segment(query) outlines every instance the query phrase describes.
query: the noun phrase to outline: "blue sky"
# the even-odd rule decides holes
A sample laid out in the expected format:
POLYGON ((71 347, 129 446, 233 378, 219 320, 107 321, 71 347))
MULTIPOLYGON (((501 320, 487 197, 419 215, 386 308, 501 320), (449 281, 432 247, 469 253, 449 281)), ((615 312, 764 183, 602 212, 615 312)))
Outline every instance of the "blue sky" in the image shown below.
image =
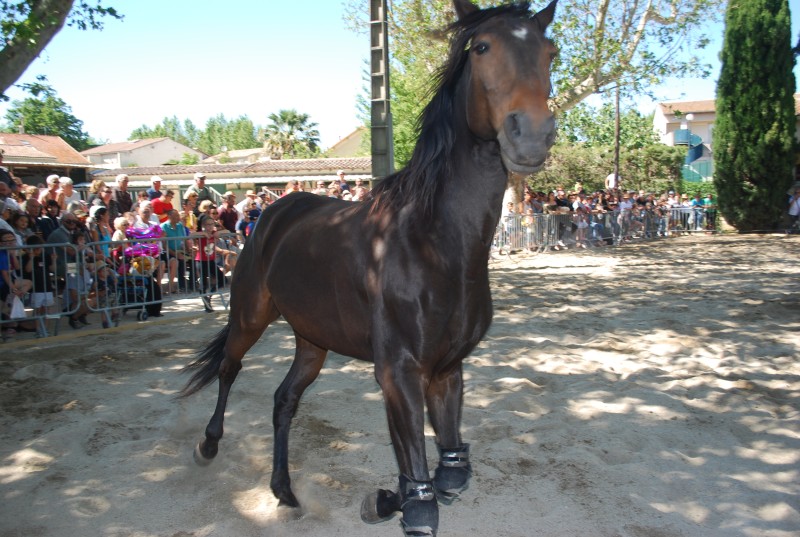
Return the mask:
MULTIPOLYGON (((319 125, 322 147, 328 147, 359 125, 355 102, 364 85, 363 76, 369 54, 369 38, 345 28, 342 0, 295 2, 280 0, 231 0, 211 3, 182 0, 107 1, 125 15, 124 21, 107 20, 104 31, 80 31, 67 27, 55 37, 41 57, 34 62, 18 82, 33 82, 37 74, 43 74, 84 125, 84 130, 97 140, 124 141, 137 126, 159 124, 165 116, 189 119, 202 129, 208 118, 221 113, 229 119, 245 115, 258 125, 268 124, 267 114, 291 108, 307 114, 319 125)), ((722 24, 712 32, 716 37, 705 57, 715 65, 715 73, 707 80, 669 80, 655 90, 658 101, 713 99, 719 66, 717 55, 722 43, 722 24)), ((800 1, 791 0, 793 41, 800 30, 800 1)), ((656 103, 639 99, 638 105, 642 112, 651 113, 656 103)), ((6 93, 14 100, 27 96, 14 87, 6 93)), ((4 115, 8 104, 0 104, 0 116, 4 115)))

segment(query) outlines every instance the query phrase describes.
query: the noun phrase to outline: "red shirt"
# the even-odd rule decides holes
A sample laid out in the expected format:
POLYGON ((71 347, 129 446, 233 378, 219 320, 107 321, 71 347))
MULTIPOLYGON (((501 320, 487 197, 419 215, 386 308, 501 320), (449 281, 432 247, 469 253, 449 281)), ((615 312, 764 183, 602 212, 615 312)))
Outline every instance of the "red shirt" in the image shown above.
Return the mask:
POLYGON ((161 223, 165 222, 168 218, 167 213, 174 208, 170 202, 166 202, 161 200, 161 198, 156 198, 151 201, 153 212, 158 218, 161 223))
POLYGON ((198 249, 195 254, 195 261, 213 261, 216 259, 215 244, 216 238, 211 238, 204 236, 197 239, 197 243, 198 249))

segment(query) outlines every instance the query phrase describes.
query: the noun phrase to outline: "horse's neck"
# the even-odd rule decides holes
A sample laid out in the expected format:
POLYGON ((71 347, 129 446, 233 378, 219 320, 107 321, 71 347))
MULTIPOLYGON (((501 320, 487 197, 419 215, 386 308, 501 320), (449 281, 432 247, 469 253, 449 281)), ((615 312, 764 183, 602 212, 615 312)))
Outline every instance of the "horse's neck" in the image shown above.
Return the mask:
POLYGON ((453 168, 453 177, 446 181, 439 201, 441 214, 448 219, 447 226, 456 226, 462 241, 469 249, 481 251, 489 248, 502 208, 502 201, 507 183, 507 174, 502 165, 497 142, 470 140, 458 140, 458 147, 462 148, 453 168))

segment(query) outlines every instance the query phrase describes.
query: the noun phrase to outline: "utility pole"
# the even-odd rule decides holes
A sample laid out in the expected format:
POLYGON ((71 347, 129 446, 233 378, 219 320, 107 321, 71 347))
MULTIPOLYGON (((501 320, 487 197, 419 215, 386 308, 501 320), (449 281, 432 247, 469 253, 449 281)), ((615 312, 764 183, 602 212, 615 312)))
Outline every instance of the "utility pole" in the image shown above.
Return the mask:
POLYGON ((389 58, 387 0, 370 0, 371 73, 371 147, 373 184, 394 172, 394 162, 392 128, 392 119, 390 105, 389 58))

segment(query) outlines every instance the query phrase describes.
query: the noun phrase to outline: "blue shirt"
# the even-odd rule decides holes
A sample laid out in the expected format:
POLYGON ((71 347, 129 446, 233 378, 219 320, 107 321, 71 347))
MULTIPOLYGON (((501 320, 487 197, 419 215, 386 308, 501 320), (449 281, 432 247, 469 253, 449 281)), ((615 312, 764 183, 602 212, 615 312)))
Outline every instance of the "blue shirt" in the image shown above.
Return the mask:
POLYGON ((176 223, 174 228, 168 221, 160 225, 165 235, 169 240, 166 241, 166 246, 169 250, 176 251, 180 251, 184 250, 185 240, 188 234, 184 225, 180 222, 176 223))

